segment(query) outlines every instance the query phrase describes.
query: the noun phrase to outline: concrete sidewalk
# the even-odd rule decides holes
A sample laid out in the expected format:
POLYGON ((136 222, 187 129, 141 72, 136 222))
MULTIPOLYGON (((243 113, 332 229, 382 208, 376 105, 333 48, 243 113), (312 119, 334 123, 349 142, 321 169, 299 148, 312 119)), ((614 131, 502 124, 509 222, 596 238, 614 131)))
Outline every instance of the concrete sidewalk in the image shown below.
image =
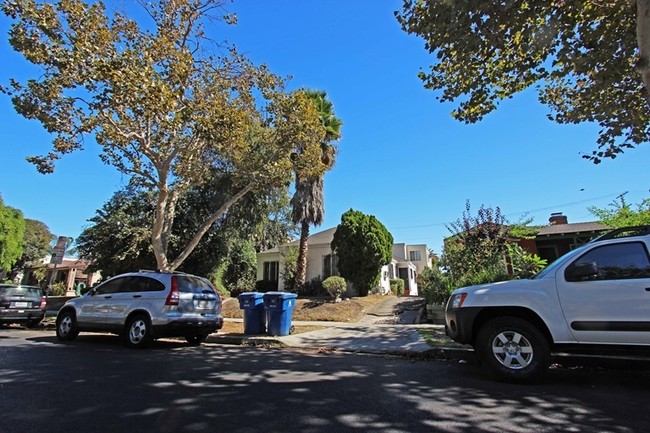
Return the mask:
POLYGON ((444 335, 444 325, 438 324, 420 323, 424 308, 424 300, 416 297, 390 297, 375 306, 358 322, 354 323, 320 322, 308 322, 292 321, 293 326, 301 325, 324 326, 325 329, 285 336, 246 336, 215 333, 208 338, 207 343, 251 345, 280 345, 288 347, 304 349, 335 350, 350 352, 397 355, 426 358, 430 357, 454 359, 472 357, 474 352, 467 346, 459 346, 444 335), (435 343, 430 345, 423 336, 423 332, 434 336, 435 343))

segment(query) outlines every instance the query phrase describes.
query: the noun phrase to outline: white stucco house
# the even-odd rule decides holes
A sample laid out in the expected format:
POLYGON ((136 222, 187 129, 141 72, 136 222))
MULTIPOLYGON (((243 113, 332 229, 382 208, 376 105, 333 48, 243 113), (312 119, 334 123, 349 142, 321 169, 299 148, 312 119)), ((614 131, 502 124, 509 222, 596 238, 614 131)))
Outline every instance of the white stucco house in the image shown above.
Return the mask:
MULTIPOLYGON (((418 295, 417 275, 431 264, 427 247, 423 244, 417 245, 410 245, 396 242, 393 246, 393 258, 391 263, 381 268, 380 293, 390 293, 390 279, 399 278, 404 279, 405 295, 418 295)), ((331 228, 311 235, 308 239, 307 281, 317 278, 325 279, 333 275, 338 275, 336 255, 332 253, 331 244, 336 228, 331 228)), ((284 272, 284 258, 290 247, 299 247, 299 239, 291 242, 257 254, 257 280, 278 281, 278 290, 284 290, 283 276, 284 272)), ((347 292, 351 295, 355 294, 354 289, 350 286, 347 292)))

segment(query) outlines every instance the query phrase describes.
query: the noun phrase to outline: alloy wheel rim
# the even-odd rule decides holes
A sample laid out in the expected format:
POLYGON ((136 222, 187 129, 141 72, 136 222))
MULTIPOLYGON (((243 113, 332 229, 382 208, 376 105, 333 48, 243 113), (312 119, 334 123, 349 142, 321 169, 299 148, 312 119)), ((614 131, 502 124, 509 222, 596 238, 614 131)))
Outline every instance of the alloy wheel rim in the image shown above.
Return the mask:
POLYGON ((509 369, 518 370, 525 368, 531 364, 533 360, 533 348, 531 342, 523 335, 514 331, 503 331, 496 335, 492 343, 492 353, 500 364, 509 369))
POLYGON ((136 320, 132 325, 129 333, 131 342, 135 344, 140 343, 143 339, 146 333, 146 323, 142 320, 136 320))

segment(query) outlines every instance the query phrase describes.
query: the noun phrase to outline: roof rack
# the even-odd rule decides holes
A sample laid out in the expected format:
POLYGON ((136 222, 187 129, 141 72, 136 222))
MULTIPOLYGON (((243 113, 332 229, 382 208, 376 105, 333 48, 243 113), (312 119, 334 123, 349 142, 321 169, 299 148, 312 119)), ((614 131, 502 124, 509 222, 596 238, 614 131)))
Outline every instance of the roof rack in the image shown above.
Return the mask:
POLYGON ((178 274, 183 275, 187 273, 180 271, 170 271, 156 270, 140 269, 136 272, 147 273, 147 272, 154 273, 159 273, 174 274, 178 274))
POLYGON ((646 225, 644 226, 638 226, 626 227, 612 230, 599 237, 596 238, 592 241, 598 241, 610 239, 629 237, 638 236, 650 235, 650 225, 646 225))

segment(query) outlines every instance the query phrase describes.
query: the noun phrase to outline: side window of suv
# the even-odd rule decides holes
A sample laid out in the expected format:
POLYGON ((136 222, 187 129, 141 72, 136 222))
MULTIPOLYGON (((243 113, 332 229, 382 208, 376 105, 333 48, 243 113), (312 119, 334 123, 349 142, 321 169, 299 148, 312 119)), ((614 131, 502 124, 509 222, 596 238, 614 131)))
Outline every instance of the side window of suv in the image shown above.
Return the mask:
POLYGON ((650 261, 646 247, 643 242, 630 242, 605 245, 594 248, 583 255, 574 262, 565 270, 566 281, 628 279, 637 278, 650 278, 650 261), (593 272, 584 272, 587 267, 593 272))
POLYGON ((114 278, 110 280, 105 283, 98 286, 95 293, 100 295, 117 293, 122 291, 122 287, 127 281, 129 277, 124 277, 120 278, 114 278))

